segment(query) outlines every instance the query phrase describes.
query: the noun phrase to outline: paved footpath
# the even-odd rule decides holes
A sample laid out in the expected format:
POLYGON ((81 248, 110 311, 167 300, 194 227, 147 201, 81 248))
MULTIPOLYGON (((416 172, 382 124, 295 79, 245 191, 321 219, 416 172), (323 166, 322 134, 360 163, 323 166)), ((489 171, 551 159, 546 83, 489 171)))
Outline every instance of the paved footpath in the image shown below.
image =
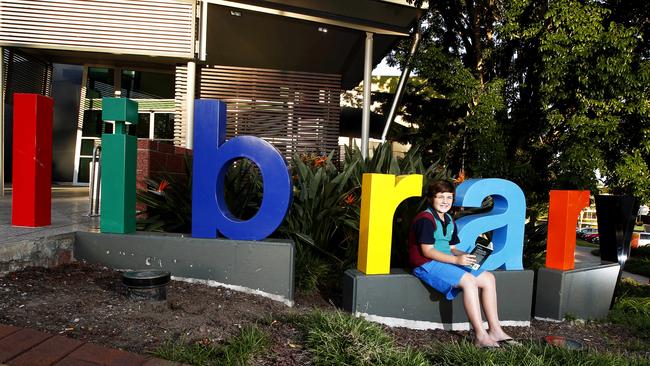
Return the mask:
MULTIPOLYGON (((596 256, 590 253, 596 248, 577 246, 576 245, 575 258, 576 263, 582 262, 587 263, 592 263, 596 264, 600 263, 600 257, 596 256)), ((633 279, 642 284, 650 284, 650 278, 644 276, 623 271, 622 278, 628 278, 633 279)))
POLYGON ((0 366, 8 365, 15 366, 142 366, 178 366, 183 364, 140 355, 120 350, 105 347, 62 336, 55 336, 34 330, 0 324, 0 366))

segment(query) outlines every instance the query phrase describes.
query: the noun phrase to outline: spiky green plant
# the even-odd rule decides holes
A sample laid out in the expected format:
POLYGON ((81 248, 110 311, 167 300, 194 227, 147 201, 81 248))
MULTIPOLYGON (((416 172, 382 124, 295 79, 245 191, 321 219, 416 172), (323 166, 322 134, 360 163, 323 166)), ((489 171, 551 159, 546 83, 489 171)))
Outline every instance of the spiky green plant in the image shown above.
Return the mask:
MULTIPOLYGON (((294 240, 297 244, 298 252, 307 251, 312 254, 302 254, 301 258, 310 258, 310 262, 297 262, 297 272, 310 274, 310 270, 302 266, 314 261, 313 255, 330 263, 334 273, 342 273, 343 269, 351 267, 356 263, 359 231, 361 186, 364 173, 381 173, 398 175, 413 174, 423 174, 425 178, 424 187, 428 181, 447 177, 446 171, 434 165, 424 167, 417 148, 413 148, 402 158, 396 158, 392 152, 391 144, 380 144, 369 158, 363 158, 358 148, 346 148, 344 161, 339 169, 332 162, 333 153, 327 156, 318 157, 295 155, 292 160, 292 169, 294 181, 294 198, 292 207, 279 230, 281 234, 294 240)), ((392 252, 394 256, 393 263, 397 266, 405 266, 406 250, 406 242, 410 221, 422 207, 424 202, 422 197, 404 201, 398 208, 395 214, 393 235, 395 248, 392 252)), ((298 286, 304 289, 312 289, 305 284, 319 283, 318 280, 298 277, 298 286)), ((339 282, 337 277, 325 276, 335 282, 339 282)))
POLYGON ((186 155, 185 162, 186 171, 185 175, 173 174, 162 174, 154 178, 145 178, 146 189, 136 191, 136 198, 138 202, 146 205, 145 215, 141 216, 137 222, 137 230, 152 231, 177 232, 188 233, 191 229, 191 217, 192 209, 191 202, 192 190, 191 173, 192 167, 191 160, 186 155))
MULTIPOLYGON (((338 280, 332 273, 342 273, 343 269, 354 266, 357 254, 362 176, 366 173, 381 173, 398 175, 421 174, 425 177, 423 188, 432 180, 449 177, 448 173, 436 164, 424 167, 418 147, 414 147, 402 158, 395 158, 390 143, 380 145, 372 152, 371 157, 363 158, 358 148, 346 148, 344 161, 338 168, 333 161, 333 152, 327 156, 315 156, 295 155, 290 163, 294 183, 293 192, 293 203, 287 216, 274 236, 280 236, 294 240, 298 251, 296 267, 299 288, 311 289, 323 279, 330 279, 337 284, 338 280)), ((138 193, 138 200, 147 205, 148 218, 139 222, 139 229, 154 231, 189 232, 191 228, 191 165, 188 160, 187 178, 167 176, 156 179, 147 179, 148 189, 138 193), (161 189, 161 178, 170 184, 161 189)), ((251 217, 258 211, 263 191, 261 176, 256 166, 246 159, 240 159, 229 168, 224 181, 225 194, 228 206, 233 215, 245 220, 251 217)), ((410 221, 424 205, 424 198, 408 199, 398 207, 394 216, 393 235, 393 263, 397 266, 406 265, 406 242, 410 221)))

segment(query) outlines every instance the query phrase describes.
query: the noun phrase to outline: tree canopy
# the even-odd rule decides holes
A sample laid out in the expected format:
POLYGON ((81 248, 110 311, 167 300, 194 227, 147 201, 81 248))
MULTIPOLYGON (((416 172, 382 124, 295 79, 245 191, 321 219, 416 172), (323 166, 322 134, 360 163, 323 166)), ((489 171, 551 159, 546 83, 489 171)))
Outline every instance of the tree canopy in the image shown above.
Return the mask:
MULTIPOLYGON (((642 0, 627 1, 563 0, 440 0, 431 2, 423 20, 423 39, 412 65, 419 81, 409 83, 403 102, 402 115, 415 126, 406 133, 392 135, 396 140, 421 145, 431 161, 441 159, 452 172, 463 170, 471 177, 501 177, 515 181, 525 190, 530 206, 547 201, 549 189, 597 189, 597 171, 603 181, 613 192, 633 194, 645 202, 650 201, 650 108, 649 104, 650 50, 648 46, 650 5, 642 0)), ((405 41, 393 55, 393 62, 402 63, 409 45, 405 41)))

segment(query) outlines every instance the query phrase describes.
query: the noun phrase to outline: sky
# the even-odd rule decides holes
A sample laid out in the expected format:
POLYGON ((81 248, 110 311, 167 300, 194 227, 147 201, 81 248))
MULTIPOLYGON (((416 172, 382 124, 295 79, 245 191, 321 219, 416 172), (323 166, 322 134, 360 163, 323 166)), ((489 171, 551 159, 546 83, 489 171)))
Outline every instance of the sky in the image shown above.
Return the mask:
POLYGON ((401 70, 399 68, 395 67, 391 67, 386 63, 386 59, 383 59, 381 63, 372 71, 372 75, 379 76, 398 76, 401 74, 401 70))

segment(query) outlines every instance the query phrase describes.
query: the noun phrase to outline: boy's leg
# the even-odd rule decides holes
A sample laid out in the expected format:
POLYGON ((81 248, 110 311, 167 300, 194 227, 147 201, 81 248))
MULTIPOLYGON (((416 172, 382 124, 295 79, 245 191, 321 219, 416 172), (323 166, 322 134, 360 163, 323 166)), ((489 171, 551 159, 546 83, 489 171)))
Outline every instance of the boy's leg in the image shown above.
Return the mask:
POLYGON ((498 342, 494 341, 483 327, 477 282, 477 278, 467 272, 461 278, 459 285, 463 291, 463 303, 469 320, 476 335, 476 339, 475 343, 480 346, 498 346, 498 342))
POLYGON ((488 324, 490 336, 496 341, 497 341, 512 338, 504 332, 501 327, 498 316, 497 302, 496 285, 495 278, 493 274, 489 272, 482 272, 475 280, 477 287, 481 289, 481 300, 488 324))

